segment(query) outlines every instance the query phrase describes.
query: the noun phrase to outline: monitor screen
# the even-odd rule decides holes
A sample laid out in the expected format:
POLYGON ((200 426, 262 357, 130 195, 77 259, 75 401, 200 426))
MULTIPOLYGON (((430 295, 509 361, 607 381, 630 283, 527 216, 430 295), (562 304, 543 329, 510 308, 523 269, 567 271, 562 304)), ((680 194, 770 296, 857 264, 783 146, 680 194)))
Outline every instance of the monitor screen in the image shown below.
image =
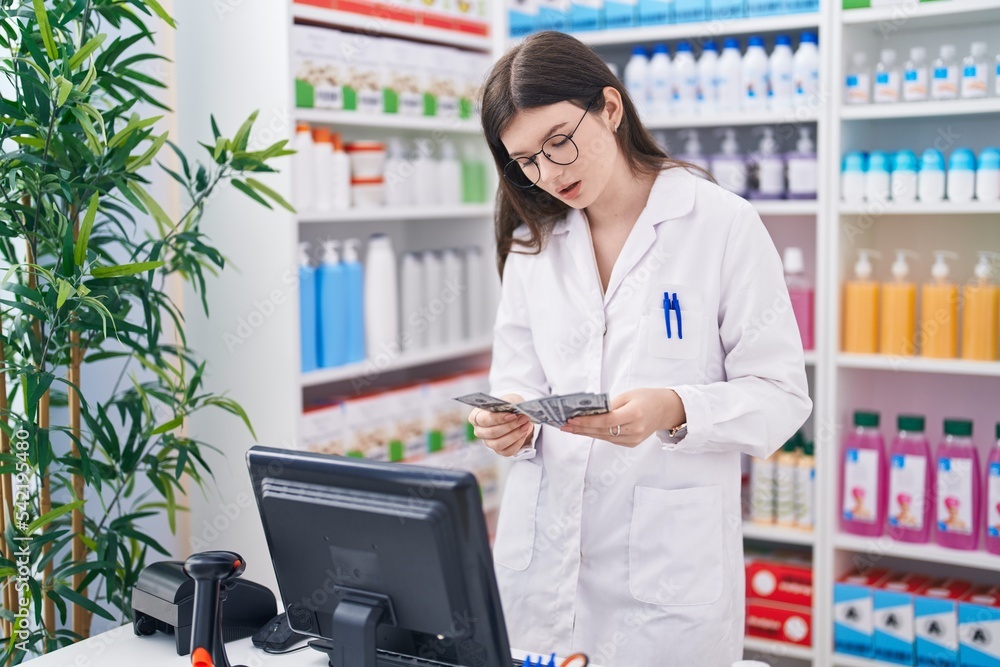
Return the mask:
POLYGON ((443 665, 509 667, 512 663, 476 479, 470 473, 254 446, 247 455, 252 482, 280 592, 292 630, 346 646, 370 640, 378 650, 378 664, 394 664, 392 656, 405 656, 443 665))

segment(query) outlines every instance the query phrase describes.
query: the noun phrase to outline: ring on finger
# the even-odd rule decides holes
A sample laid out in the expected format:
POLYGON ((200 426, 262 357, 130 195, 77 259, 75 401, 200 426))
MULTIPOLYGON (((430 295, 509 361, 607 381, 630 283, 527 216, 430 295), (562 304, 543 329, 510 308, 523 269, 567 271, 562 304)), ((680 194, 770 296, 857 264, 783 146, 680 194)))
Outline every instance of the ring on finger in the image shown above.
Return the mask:
POLYGON ((609 433, 613 436, 619 436, 621 432, 621 425, 617 425, 612 428, 609 428, 609 433))

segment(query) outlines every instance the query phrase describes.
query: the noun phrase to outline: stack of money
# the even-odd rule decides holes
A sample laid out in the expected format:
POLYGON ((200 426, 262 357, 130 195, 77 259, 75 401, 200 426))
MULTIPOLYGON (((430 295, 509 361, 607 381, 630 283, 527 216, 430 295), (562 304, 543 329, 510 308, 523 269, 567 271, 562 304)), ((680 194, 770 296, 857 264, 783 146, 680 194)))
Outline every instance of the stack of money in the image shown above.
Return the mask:
POLYGON ((475 393, 454 398, 465 404, 495 413, 509 412, 527 415, 532 422, 559 427, 563 427, 570 418, 582 416, 609 413, 609 401, 608 394, 579 393, 557 396, 551 396, 515 404, 483 393, 475 393))

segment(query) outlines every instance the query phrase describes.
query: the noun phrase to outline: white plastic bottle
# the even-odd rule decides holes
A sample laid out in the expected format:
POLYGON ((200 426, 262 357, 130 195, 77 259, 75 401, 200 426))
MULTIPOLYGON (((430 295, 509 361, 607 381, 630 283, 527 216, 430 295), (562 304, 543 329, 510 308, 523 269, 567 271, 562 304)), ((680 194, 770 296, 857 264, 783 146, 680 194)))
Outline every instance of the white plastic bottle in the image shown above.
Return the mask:
POLYGON ((311 129, 308 124, 299 123, 296 128, 296 132, 293 147, 296 152, 292 158, 293 190, 293 204, 300 213, 312 210, 315 204, 315 194, 316 186, 314 164, 314 146, 311 129))
POLYGON ((871 76, 867 61, 867 55, 861 51, 853 53, 851 66, 846 77, 845 90, 845 103, 850 104, 868 104, 871 100, 871 76))
POLYGON ((768 77, 769 91, 768 99, 770 108, 775 111, 784 111, 791 110, 794 104, 793 55, 790 38, 786 35, 778 35, 774 47, 768 61, 769 71, 768 77))
POLYGON ((738 38, 726 38, 723 51, 718 62, 718 109, 724 112, 739 111, 741 102, 741 78, 742 62, 738 38))
POLYGON ((976 175, 976 196, 978 200, 991 202, 1000 201, 1000 149, 992 147, 987 147, 980 152, 976 175))
POLYGON ((673 92, 673 67, 669 54, 669 50, 665 44, 656 44, 654 48, 652 57, 649 64, 650 100, 650 113, 655 117, 663 117, 670 113, 673 92))
POLYGON ((793 81, 795 89, 795 104, 797 108, 806 108, 817 105, 819 101, 819 60, 817 34, 812 32, 802 32, 799 46, 795 53, 793 60, 793 81))
POLYGON ((891 159, 889 155, 880 151, 871 151, 868 156, 866 179, 866 201, 876 203, 883 203, 889 201, 891 194, 891 159))
POLYGON ((799 136, 795 151, 787 156, 787 162, 788 198, 793 199, 816 199, 818 190, 818 159, 814 144, 807 127, 798 127, 799 136))
POLYGON ((698 114, 710 114, 716 112, 718 108, 718 75, 719 55, 716 40, 709 40, 704 43, 701 55, 698 59, 698 88, 696 110, 698 114))
POLYGON ((748 43, 748 48, 743 58, 741 72, 743 97, 742 106, 745 111, 764 111, 767 107, 768 85, 768 75, 769 63, 764 47, 763 39, 759 36, 750 36, 748 43))
POLYGON ((984 42, 979 41, 971 43, 970 54, 963 59, 961 79, 961 98, 980 98, 988 95, 988 84, 989 64, 988 59, 988 45, 984 42))
POLYGON ((406 150, 402 137, 388 137, 387 142, 387 153, 384 178, 385 186, 385 202, 387 207, 403 208, 413 204, 411 191, 414 178, 413 167, 406 158, 406 150))
POLYGON ((320 127, 314 131, 313 167, 316 187, 315 191, 314 208, 318 213, 327 213, 333 210, 333 146, 331 132, 326 128, 320 127))
POLYGON ((446 343, 457 343, 465 340, 467 336, 464 325, 466 320, 463 296, 463 292, 467 289, 463 275, 463 261, 461 255, 454 249, 447 249, 442 254, 442 262, 444 274, 444 330, 446 343))
POLYGON ((690 163, 703 169, 707 172, 711 173, 711 165, 709 159, 703 154, 697 130, 692 129, 688 130, 682 130, 679 134, 682 138, 686 138, 682 155, 676 156, 679 160, 690 163))
POLYGON ((727 128, 723 130, 725 137, 721 144, 720 153, 713 155, 711 161, 711 172, 719 185, 736 194, 743 196, 747 195, 748 177, 746 159, 741 153, 735 134, 735 129, 727 128))
POLYGON ((843 157, 841 172, 841 197, 844 202, 850 204, 859 204, 865 202, 867 161, 865 155, 858 151, 850 151, 843 157))
POLYGON ((900 99, 900 74, 896 64, 896 51, 892 49, 882 49, 881 58, 876 67, 874 91, 873 95, 875 103, 897 103, 900 99))
POLYGON ((330 157, 330 182, 329 186, 332 210, 341 211, 349 209, 351 205, 351 162, 344 148, 340 133, 332 133, 332 140, 333 151, 330 157))
POLYGON ((952 202, 971 202, 975 195, 975 178, 976 159, 972 151, 966 148, 958 148, 953 151, 950 157, 947 175, 947 199, 952 202))
POLYGON ((422 255, 424 269, 425 285, 424 289, 425 309, 428 323, 427 334, 427 347, 432 348, 438 348, 444 345, 445 340, 444 297, 444 272, 442 260, 438 252, 432 251, 425 251, 422 255))
POLYGON ((455 146, 449 139, 443 139, 440 144, 441 157, 438 161, 438 203, 445 206, 454 206, 461 203, 461 190, 462 186, 461 175, 461 164, 458 157, 455 146))
POLYGON ((1000 54, 998 54, 995 59, 994 66, 994 83, 993 92, 994 96, 1000 97, 1000 54))
POLYGON ((389 237, 384 234, 374 234, 369 239, 364 270, 364 307, 367 351, 369 359, 379 359, 383 354, 394 360, 399 353, 399 340, 400 334, 397 260, 389 237))
POLYGON ((631 57, 626 65, 624 80, 626 88, 633 102, 641 115, 647 115, 649 111, 649 104, 650 92, 649 61, 644 48, 636 45, 633 49, 631 57))
POLYGON ((916 155, 911 150, 901 150, 896 153, 893 160, 893 168, 890 176, 893 202, 913 202, 917 200, 918 184, 918 164, 916 155))
POLYGON ((426 348, 427 322, 423 308, 426 300, 423 292, 425 284, 423 264, 418 253, 408 252, 403 255, 400 270, 400 297, 401 310, 400 314, 401 328, 401 346, 404 353, 426 348))
POLYGON ((751 197, 757 199, 783 199, 786 193, 785 180, 786 166, 784 156, 778 153, 773 127, 764 127, 760 131, 763 135, 754 159, 756 166, 756 187, 751 193, 751 197))
POLYGON ((415 148, 412 161, 414 166, 413 179, 413 204, 420 207, 426 207, 438 205, 439 188, 437 182, 438 174, 437 161, 434 157, 432 140, 426 136, 415 139, 415 148))
POLYGON ((946 191, 945 162, 941 152, 930 147, 922 153, 920 169, 918 176, 918 197, 921 202, 939 202, 944 200, 946 191))
POLYGON ((926 48, 917 46, 910 49, 910 59, 904 64, 903 97, 904 101, 922 101, 927 99, 929 94, 929 75, 926 60, 926 48))
POLYGON ((673 112, 682 115, 690 115, 694 113, 697 96, 698 80, 697 64, 693 55, 691 44, 686 41, 681 41, 677 46, 673 64, 674 91, 673 102, 673 112))
POLYGON ((465 249, 466 277, 466 290, 464 294, 466 319, 466 329, 471 339, 478 339, 487 335, 490 327, 487 314, 488 310, 486 299, 484 267, 481 250, 476 245, 465 249))
POLYGON ((959 69, 955 61, 956 46, 950 44, 945 44, 940 47, 939 57, 935 59, 932 69, 931 96, 935 100, 956 99, 959 94, 959 69))

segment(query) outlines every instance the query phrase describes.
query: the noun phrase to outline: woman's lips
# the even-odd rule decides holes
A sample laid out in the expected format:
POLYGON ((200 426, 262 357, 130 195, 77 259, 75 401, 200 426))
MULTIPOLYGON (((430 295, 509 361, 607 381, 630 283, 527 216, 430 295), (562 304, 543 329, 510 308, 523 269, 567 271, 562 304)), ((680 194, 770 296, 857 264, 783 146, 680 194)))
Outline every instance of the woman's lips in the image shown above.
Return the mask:
POLYGON ((579 194, 581 181, 577 181, 567 187, 559 190, 559 194, 561 198, 568 199, 573 199, 579 194))

